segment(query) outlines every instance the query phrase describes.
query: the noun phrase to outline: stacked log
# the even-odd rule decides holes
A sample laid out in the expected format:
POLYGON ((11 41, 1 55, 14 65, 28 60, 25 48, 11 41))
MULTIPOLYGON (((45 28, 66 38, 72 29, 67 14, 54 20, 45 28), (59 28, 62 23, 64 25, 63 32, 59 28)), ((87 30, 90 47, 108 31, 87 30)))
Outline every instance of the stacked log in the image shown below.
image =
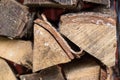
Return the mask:
POLYGON ((68 14, 61 17, 60 30, 60 32, 76 44, 84 50, 86 51, 101 61, 106 65, 110 67, 114 66, 115 64, 115 54, 112 54, 116 52, 116 23, 114 19, 113 19, 108 15, 106 15, 98 13, 81 13, 79 14, 68 14))
POLYGON ((3 36, 7 36, 12 38, 16 37, 20 37, 20 34, 21 36, 23 29, 24 31, 25 26, 26 22, 27 24, 28 18, 27 16, 29 12, 28 11, 27 7, 24 6, 19 4, 19 3, 13 0, 8 0, 10 1, 6 0, 1 0, 0 3, 0 13, 1 11, 0 18, 1 16, 0 23, 0 35, 3 36))
POLYGON ((114 75, 113 67, 115 67, 115 55, 117 47, 116 29, 116 16, 110 7, 110 0, 52 0, 0 0, 0 13, 1 11, 0 18, 0 80, 114 80, 114 75))

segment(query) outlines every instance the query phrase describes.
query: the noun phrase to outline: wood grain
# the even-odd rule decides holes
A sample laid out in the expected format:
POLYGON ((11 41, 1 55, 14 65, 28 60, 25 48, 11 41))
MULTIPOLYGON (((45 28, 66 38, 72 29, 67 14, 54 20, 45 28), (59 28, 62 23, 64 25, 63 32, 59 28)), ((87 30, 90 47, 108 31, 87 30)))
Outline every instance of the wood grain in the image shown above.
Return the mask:
POLYGON ((63 70, 63 71, 66 77, 66 80, 99 80, 100 72, 100 66, 93 60, 92 60, 90 56, 86 58, 84 57, 86 56, 82 57, 81 59, 75 60, 69 63, 65 64, 64 63, 63 70), (88 59, 89 57, 89 61, 88 59))
POLYGON ((35 24, 34 27, 34 47, 33 54, 34 52, 33 59, 33 69, 34 73, 36 71, 38 71, 45 68, 58 64, 63 63, 69 62, 70 60, 69 58, 64 51, 57 42, 51 34, 46 30, 39 25, 35 24))
POLYGON ((16 40, 12 40, 5 38, 1 38, 0 36, 0 57, 4 58, 18 64, 20 64, 26 67, 31 68, 32 68, 32 45, 30 41, 16 40))
POLYGON ((6 61, 0 58, 0 80, 17 80, 17 79, 15 75, 9 66, 6 61))
POLYGON ((25 26, 25 24, 28 20, 27 19, 28 12, 27 7, 24 6, 20 4, 14 0, 0 0, 0 13, 1 11, 0 16, 0 35, 5 36, 11 37, 15 38, 13 37, 18 37, 22 32, 25 26))
POLYGON ((85 12, 87 13, 70 14, 64 15, 61 17, 60 28, 60 32, 72 41, 77 45, 90 54, 98 59, 102 62, 109 67, 114 66, 115 64, 115 60, 116 44, 116 26, 115 19, 111 18, 110 16, 106 14, 97 13, 93 13, 85 12))

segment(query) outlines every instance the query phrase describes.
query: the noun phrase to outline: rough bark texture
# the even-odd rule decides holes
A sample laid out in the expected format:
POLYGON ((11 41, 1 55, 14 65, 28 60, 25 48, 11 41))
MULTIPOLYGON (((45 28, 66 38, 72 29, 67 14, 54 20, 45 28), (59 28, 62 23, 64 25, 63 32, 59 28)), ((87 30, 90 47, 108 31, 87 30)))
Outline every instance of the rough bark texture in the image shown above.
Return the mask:
POLYGON ((102 62, 109 67, 114 66, 115 64, 115 60, 116 44, 116 24, 114 19, 113 19, 108 15, 97 13, 81 13, 77 14, 68 14, 61 17, 60 30, 60 32, 72 41, 77 45, 90 54, 98 59, 102 62))
POLYGON ((63 68, 64 73, 66 77, 66 80, 99 80, 100 72, 100 67, 95 61, 90 58, 91 57, 86 58, 82 57, 84 58, 78 59, 80 60, 75 60, 71 62, 64 65, 63 68), (89 60, 87 59, 89 58, 89 60))
POLYGON ((27 67, 31 68, 32 64, 32 45, 30 41, 16 40, 11 40, 4 38, 0 38, 0 57, 4 58, 11 61, 16 63, 19 64, 23 65, 27 67))
POLYGON ((0 0, 0 35, 5 36, 11 37, 15 38, 13 37, 18 37, 22 32, 23 28, 24 30, 25 24, 28 20, 27 21, 27 16, 28 12, 27 7, 23 6, 15 1, 16 0, 0 0))
POLYGON ((17 80, 17 79, 14 74, 5 60, 1 59, 0 60, 0 80, 17 80))
POLYGON ((41 26, 40 26, 36 24, 34 26, 34 49, 33 54, 34 52, 33 59, 33 70, 34 72, 48 67, 58 64, 63 63, 69 62, 70 60, 69 58, 64 51, 57 42, 51 34, 41 26))

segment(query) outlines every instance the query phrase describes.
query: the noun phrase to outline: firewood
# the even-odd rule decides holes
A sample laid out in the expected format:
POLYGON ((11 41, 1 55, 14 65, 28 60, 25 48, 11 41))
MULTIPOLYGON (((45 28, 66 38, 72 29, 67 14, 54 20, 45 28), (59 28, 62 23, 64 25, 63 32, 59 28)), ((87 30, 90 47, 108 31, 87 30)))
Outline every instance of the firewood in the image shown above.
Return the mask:
POLYGON ((17 79, 15 75, 9 66, 6 61, 0 58, 0 80, 17 80, 17 79))
POLYGON ((41 7, 39 6, 44 7, 48 7, 61 8, 70 8, 68 9, 72 8, 75 8, 77 6, 77 2, 79 1, 75 0, 61 0, 63 1, 59 0, 24 0, 24 4, 30 7, 41 7))
MULTIPOLYGON (((61 47, 52 35, 44 28, 42 26, 47 26, 49 25, 44 22, 45 21, 40 20, 38 20, 42 22, 39 24, 45 24, 41 26, 41 25, 35 24, 34 27, 34 47, 33 54, 34 52, 33 57, 33 69, 34 73, 36 71, 38 71, 45 68, 52 66, 57 64, 64 63, 71 61, 71 59, 69 58, 61 47)), ((35 22, 38 23, 40 22, 35 22)))
POLYGON ((49 68, 48 68, 40 71, 39 73, 35 73, 31 74, 23 75, 20 76, 21 80, 65 80, 61 71, 61 68, 58 66, 54 66, 49 68))
POLYGON ((12 40, 5 38, 0 38, 0 54, 1 52, 0 57, 2 57, 3 58, 11 61, 24 66, 30 68, 31 68, 32 64, 32 45, 30 41, 16 40, 12 40))
POLYGON ((100 67, 95 61, 91 59, 91 57, 86 58, 82 57, 81 59, 72 61, 73 62, 68 63, 63 65, 63 71, 65 75, 66 79, 67 80, 99 80, 100 72, 100 67))
POLYGON ((42 80, 40 79, 41 77, 39 73, 38 73, 34 73, 30 74, 20 75, 20 80, 42 80))
POLYGON ((25 28, 25 24, 26 24, 28 20, 27 18, 28 12, 27 7, 24 6, 20 4, 14 0, 0 0, 0 13, 1 11, 0 16, 0 35, 5 36, 11 37, 15 38, 13 37, 17 37, 23 32, 21 31, 25 28))
POLYGON ((52 0, 60 4, 65 5, 76 5, 78 1, 79 0, 52 0))
POLYGON ((55 66, 51 67, 41 71, 40 73, 42 77, 42 80, 65 80, 61 71, 61 68, 58 66, 55 66))
POLYGON ((110 67, 115 65, 115 60, 116 44, 116 24, 115 19, 111 18, 112 17, 106 14, 97 13, 91 12, 86 13, 70 14, 63 15, 61 18, 60 27, 60 32, 73 42, 84 50, 88 52, 90 54, 98 59, 102 62, 107 66, 110 67))
POLYGON ((84 0, 82 1, 88 2, 100 4, 110 5, 110 0, 84 0))

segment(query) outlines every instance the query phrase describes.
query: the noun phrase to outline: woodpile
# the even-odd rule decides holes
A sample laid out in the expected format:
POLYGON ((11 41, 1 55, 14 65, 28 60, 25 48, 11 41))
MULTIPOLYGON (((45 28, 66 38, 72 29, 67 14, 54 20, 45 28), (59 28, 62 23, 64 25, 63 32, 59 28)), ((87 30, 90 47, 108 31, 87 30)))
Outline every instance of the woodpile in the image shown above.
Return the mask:
POLYGON ((114 70, 116 59, 117 41, 116 34, 116 18, 115 11, 110 8, 114 5, 111 5, 112 1, 110 0, 0 0, 0 13, 1 11, 0 18, 0 80, 114 80, 115 76, 115 70, 114 70))

